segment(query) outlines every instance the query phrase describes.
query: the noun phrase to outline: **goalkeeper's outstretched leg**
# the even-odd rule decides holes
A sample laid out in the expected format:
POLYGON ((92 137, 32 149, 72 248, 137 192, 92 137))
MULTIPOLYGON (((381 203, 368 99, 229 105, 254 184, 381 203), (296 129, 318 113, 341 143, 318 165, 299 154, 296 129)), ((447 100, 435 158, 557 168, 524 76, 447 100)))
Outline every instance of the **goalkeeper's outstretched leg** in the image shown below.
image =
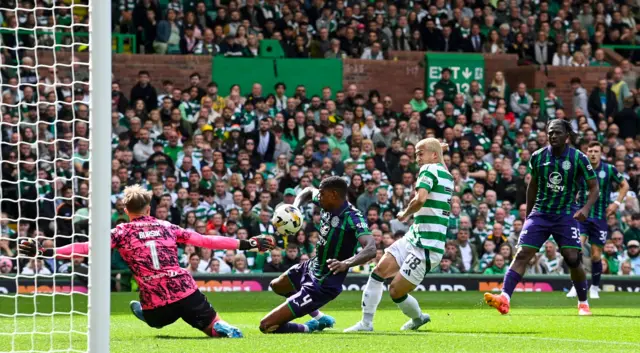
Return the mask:
POLYGON ((143 310, 138 301, 131 301, 130 307, 134 316, 144 322, 151 327, 159 329, 171 324, 180 318, 193 327, 203 332, 210 337, 242 338, 243 334, 240 330, 221 319, 219 314, 214 309, 203 294, 197 289, 193 294, 177 302, 158 308, 147 310, 143 310))

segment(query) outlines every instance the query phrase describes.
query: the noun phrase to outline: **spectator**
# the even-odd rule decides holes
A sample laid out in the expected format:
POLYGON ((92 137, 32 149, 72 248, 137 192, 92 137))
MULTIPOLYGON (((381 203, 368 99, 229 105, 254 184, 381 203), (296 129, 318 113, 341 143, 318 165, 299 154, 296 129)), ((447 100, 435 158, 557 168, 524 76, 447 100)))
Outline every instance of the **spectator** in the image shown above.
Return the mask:
POLYGON ((640 241, 640 213, 634 213, 631 218, 631 222, 629 223, 629 227, 624 233, 624 243, 627 244, 632 241, 640 241))
POLYGON ((28 263, 22 270, 21 275, 28 275, 32 276, 37 275, 52 275, 51 271, 44 265, 44 260, 40 259, 31 259, 28 263))
MULTIPOLYGON (((609 271, 608 274, 616 274, 618 273, 620 265, 620 259, 619 255, 615 246, 611 240, 606 240, 603 250, 603 262, 606 262, 606 267, 609 271)), ((603 274, 607 274, 604 270, 603 268, 603 274)))
POLYGON ((579 77, 575 77, 571 79, 571 86, 573 90, 573 103, 574 109, 580 109, 587 118, 591 118, 589 114, 587 93, 586 89, 582 87, 581 81, 579 77))
POLYGON ((486 40, 480 30, 480 26, 477 24, 472 24, 471 31, 467 39, 466 48, 465 52, 474 52, 478 53, 481 52, 486 40))
POLYGON ((332 39, 330 49, 326 52, 324 53, 324 57, 327 58, 332 58, 341 59, 345 57, 346 57, 346 55, 345 51, 341 49, 341 44, 340 40, 336 39, 332 39))
POLYGON ((243 51, 243 47, 237 43, 234 36, 230 34, 228 34, 224 37, 224 41, 219 45, 220 50, 219 51, 220 54, 226 56, 232 56, 239 57, 244 55, 243 51))
POLYGON ((444 254, 441 260, 439 265, 434 268, 431 272, 432 273, 453 274, 460 273, 460 269, 459 271, 458 268, 452 266, 452 260, 450 255, 446 254, 444 254))
POLYGON ((559 45, 558 51, 553 55, 552 64, 554 66, 572 66, 572 56, 569 48, 569 44, 566 42, 564 42, 559 45))
POLYGON ((180 50, 182 54, 194 54, 197 47, 201 45, 200 40, 196 37, 195 32, 195 26, 191 24, 188 24, 183 27, 184 34, 180 40, 179 47, 180 45, 180 50))
POLYGON ((150 83, 150 75, 148 71, 143 70, 138 73, 138 83, 132 88, 130 96, 130 101, 134 102, 140 99, 144 102, 146 109, 155 109, 157 106, 157 95, 156 90, 150 83))
POLYGON ((483 45, 482 49, 483 53, 494 54, 499 54, 506 53, 505 45, 504 45, 503 41, 500 37, 499 33, 495 30, 491 30, 489 33, 488 39, 483 45))
POLYGON ((466 228, 461 228, 458 232, 455 242, 458 248, 458 253, 460 254, 462 261, 462 272, 471 272, 477 266, 478 258, 477 249, 476 251, 475 245, 469 242, 470 233, 470 229, 466 228))
POLYGON ((594 57, 591 61, 589 65, 589 66, 598 67, 611 67, 611 64, 606 61, 605 60, 605 53, 603 49, 597 49, 595 52, 594 57))
POLYGON ((247 263, 247 259, 245 255, 239 253, 234 256, 233 260, 233 264, 232 273, 237 273, 244 274, 249 273, 252 271, 248 268, 247 263))
POLYGON ((640 133, 640 116, 633 110, 634 102, 633 97, 628 97, 624 101, 623 109, 615 114, 613 117, 613 123, 617 125, 621 129, 618 137, 622 139, 631 138, 636 138, 640 133))
POLYGON ((629 264, 631 268, 633 274, 640 274, 640 242, 636 240, 632 240, 627 243, 627 253, 626 257, 629 264))
POLYGON ((154 52, 158 54, 166 54, 164 53, 174 54, 179 50, 179 46, 181 39, 180 35, 181 31, 180 25, 176 21, 176 10, 169 8, 166 15, 166 20, 159 21, 157 25, 157 31, 153 45, 154 52))
POLYGON ((496 254, 493 258, 492 263, 491 261, 491 266, 486 269, 483 273, 489 275, 503 275, 505 274, 508 267, 505 262, 504 257, 500 254, 496 254))
POLYGON ((510 95, 510 109, 521 119, 529 110, 533 101, 532 96, 527 93, 527 87, 523 82, 518 85, 517 91, 510 95))
POLYGON ((588 111, 591 118, 599 120, 606 119, 613 116, 618 110, 617 100, 615 95, 609 87, 606 79, 602 79, 598 81, 598 86, 594 89, 592 91, 589 97, 588 104, 588 111))
POLYGON ((508 54, 518 54, 519 63, 524 64, 530 64, 533 59, 533 53, 532 49, 530 45, 526 40, 525 36, 521 31, 515 35, 515 39, 507 49, 508 54))
POLYGON ((275 149, 275 145, 276 141, 274 134, 269 130, 270 124, 270 120, 267 118, 263 118, 260 122, 259 132, 254 135, 254 139, 257 143, 256 151, 261 157, 263 161, 268 162, 273 162, 273 158, 275 149))
POLYGON ((283 264, 286 269, 288 269, 295 265, 299 263, 300 259, 299 258, 299 250, 297 245, 295 244, 288 244, 286 248, 286 255, 283 261, 283 264))
POLYGON ((617 106, 622 109, 624 100, 632 96, 631 90, 627 84, 623 79, 624 79, 623 71, 621 67, 616 67, 613 72, 613 81, 611 85, 611 91, 615 94, 617 101, 617 106))
POLYGON ((534 44, 533 49, 534 59, 535 63, 542 66, 552 64, 552 60, 555 53, 556 49, 553 43, 548 41, 547 37, 547 33, 544 31, 539 31, 536 42, 534 44))
POLYGON ((288 268, 284 265, 283 260, 283 256, 282 254, 283 250, 279 248, 274 248, 276 249, 271 250, 271 262, 269 262, 264 265, 263 272, 268 273, 284 273, 288 268))
POLYGON ((409 42, 405 34, 404 30, 400 27, 396 27, 393 32, 393 35, 391 41, 391 49, 398 51, 407 51, 411 50, 409 42))
POLYGON ((196 253, 192 253, 189 257, 189 265, 186 270, 192 275, 199 273, 200 258, 198 254, 196 253))
MULTIPOLYGON (((491 87, 490 92, 495 92, 495 98, 496 100, 500 98, 505 99, 510 99, 511 94, 510 89, 505 79, 502 71, 497 71, 494 78, 489 86, 491 87)), ((494 113, 496 109, 492 107, 491 99, 486 103, 488 104, 487 108, 490 113, 494 113)), ((497 100, 494 106, 497 107, 497 100)))
POLYGON ((221 261, 219 259, 215 258, 214 258, 212 259, 211 260, 210 265, 208 269, 208 273, 216 274, 220 274, 221 265, 221 261))
POLYGON ((378 42, 374 42, 368 47, 364 48, 364 50, 361 56, 361 59, 374 60, 384 60, 384 56, 382 50, 381 44, 378 42))

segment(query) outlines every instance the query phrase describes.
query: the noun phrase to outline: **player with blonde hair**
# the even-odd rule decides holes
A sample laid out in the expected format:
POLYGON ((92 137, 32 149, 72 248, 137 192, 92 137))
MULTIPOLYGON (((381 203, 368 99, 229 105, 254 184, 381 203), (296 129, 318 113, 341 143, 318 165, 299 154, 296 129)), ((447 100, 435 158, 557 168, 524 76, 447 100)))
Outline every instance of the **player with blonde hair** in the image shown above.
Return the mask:
MULTIPOLYGON (((205 236, 150 216, 150 206, 152 193, 137 185, 132 185, 124 189, 125 211, 131 221, 119 225, 111 231, 111 247, 116 248, 131 270, 140 288, 140 302, 136 301, 130 303, 131 310, 136 317, 154 328, 161 328, 173 323, 181 318, 193 327, 212 337, 226 337, 239 338, 243 336, 240 330, 223 321, 199 289, 195 281, 186 269, 180 267, 178 260, 177 244, 180 243, 213 249, 247 250, 256 248, 263 252, 275 247, 275 240, 269 236, 254 237, 248 240, 241 240, 219 236, 205 236)), ((61 259, 66 259, 89 254, 89 243, 76 243, 55 249, 43 249, 31 238, 22 242, 19 250, 29 257, 40 256, 61 259)))
POLYGON ((382 296, 383 284, 386 279, 393 278, 389 287, 389 293, 392 299, 410 320, 400 330, 415 330, 430 321, 429 315, 422 312, 416 299, 409 294, 420 284, 427 273, 439 264, 444 252, 453 186, 453 178, 444 164, 443 155, 443 147, 437 139, 429 138, 419 141, 416 147, 416 160, 421 166, 416 184, 416 193, 405 210, 398 213, 397 219, 405 223, 414 214, 413 223, 404 237, 388 248, 370 276, 363 293, 362 303, 363 319, 353 326, 345 330, 345 332, 365 331, 373 331, 373 317, 382 296))

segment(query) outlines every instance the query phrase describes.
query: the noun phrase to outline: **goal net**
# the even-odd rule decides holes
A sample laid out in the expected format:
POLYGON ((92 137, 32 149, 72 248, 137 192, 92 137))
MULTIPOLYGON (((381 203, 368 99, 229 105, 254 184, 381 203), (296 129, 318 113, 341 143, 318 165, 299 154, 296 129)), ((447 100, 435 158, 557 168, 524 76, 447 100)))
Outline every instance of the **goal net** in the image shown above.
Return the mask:
POLYGON ((93 161, 108 158, 108 141, 98 132, 109 128, 107 103, 93 104, 96 93, 109 103, 110 57, 110 16, 95 22, 97 6, 110 10, 110 0, 16 0, 0 2, 2 25, 0 29, 0 62, 2 98, 0 192, 0 352, 67 352, 108 351, 109 269, 109 234, 108 184, 110 170, 93 161), (18 251, 18 244, 26 238, 33 238, 44 248, 58 247, 77 242, 90 242, 90 256, 77 254, 69 261, 44 256, 28 257, 18 251), (95 56, 106 56, 103 69, 107 74, 95 74, 95 56), (103 342, 106 325, 106 350, 91 349, 99 342, 103 342), (108 42, 100 44, 96 32, 99 28, 108 42), (93 304, 100 298, 104 307, 93 304), (96 318, 99 313, 103 316, 101 321, 96 318))

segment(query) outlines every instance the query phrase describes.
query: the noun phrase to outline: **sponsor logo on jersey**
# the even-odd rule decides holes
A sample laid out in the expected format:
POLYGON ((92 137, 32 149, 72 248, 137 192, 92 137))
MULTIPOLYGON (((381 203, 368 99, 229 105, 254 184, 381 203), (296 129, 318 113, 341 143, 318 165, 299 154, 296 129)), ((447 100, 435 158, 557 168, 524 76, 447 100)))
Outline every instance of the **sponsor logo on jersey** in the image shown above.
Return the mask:
POLYGON ((549 181, 547 184, 547 188, 548 188, 555 192, 561 192, 564 190, 565 186, 560 184, 563 182, 563 178, 561 174, 557 172, 553 172, 549 174, 549 181))

